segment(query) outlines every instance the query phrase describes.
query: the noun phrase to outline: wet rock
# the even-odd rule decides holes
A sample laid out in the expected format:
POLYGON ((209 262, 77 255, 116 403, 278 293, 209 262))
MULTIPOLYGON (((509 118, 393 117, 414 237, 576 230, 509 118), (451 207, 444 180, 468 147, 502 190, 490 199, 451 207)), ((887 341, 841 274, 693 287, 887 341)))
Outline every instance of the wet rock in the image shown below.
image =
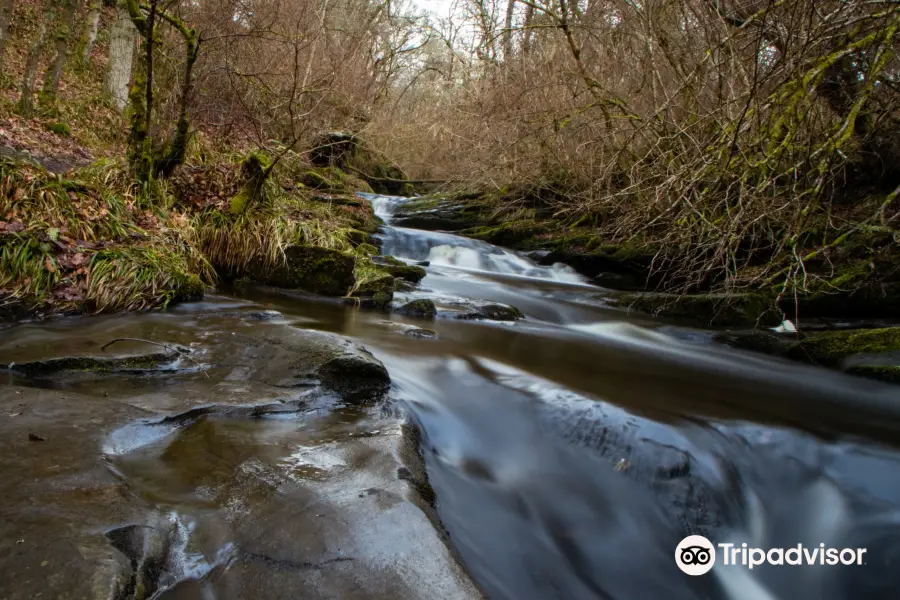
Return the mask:
POLYGON ((318 384, 340 394, 346 401, 357 403, 375 402, 383 397, 390 385, 390 378, 384 365, 364 348, 334 334, 282 326, 259 331, 252 335, 232 335, 234 341, 245 346, 243 355, 232 357, 233 366, 249 367, 247 379, 259 381, 275 387, 289 388, 306 387, 318 384))
POLYGON ((827 366, 856 366, 867 357, 900 365, 900 327, 875 329, 840 331, 833 331, 811 335, 802 341, 791 345, 788 351, 789 357, 799 360, 808 361, 827 366))
POLYGON ((132 570, 128 559, 111 546, 103 532, 112 525, 140 519, 140 507, 125 500, 119 482, 97 454, 107 430, 143 415, 142 411, 128 405, 65 391, 13 386, 5 386, 0 393, 0 414, 22 413, 14 418, 0 418, 0 470, 4 483, 4 501, 0 509, 0 571, 3 575, 2 597, 11 599, 52 598, 125 598, 132 570), (29 439, 31 433, 45 440, 38 443, 29 439))
POLYGON ((770 332, 758 330, 750 330, 748 331, 731 331, 714 334, 712 338, 715 342, 737 349, 777 356, 783 356, 794 339, 776 335, 770 332))
POLYGON ((417 284, 428 274, 423 267, 413 265, 409 265, 391 256, 385 257, 373 257, 373 261, 383 270, 389 273, 393 276, 404 280, 413 284, 417 284))
POLYGON ((419 261, 414 264, 417 266, 426 267, 430 266, 430 261, 425 260, 423 261, 419 261))
POLYGON ((479 209, 456 198, 438 197, 427 197, 411 201, 403 205, 402 209, 394 213, 391 223, 396 226, 428 230, 460 231, 480 226, 485 226, 486 222, 479 209))
POLYGON ((416 286, 400 278, 396 278, 394 281, 394 292, 406 292, 415 290, 416 286))
POLYGON ((285 251, 286 262, 261 280, 260 283, 291 289, 300 289, 315 294, 326 296, 344 296, 355 281, 354 275, 355 259, 352 255, 335 250, 310 246, 292 246, 285 251))
POLYGON ((398 314, 424 319, 433 320, 437 314, 437 310, 433 301, 426 299, 418 299, 409 302, 396 309, 398 314))
POLYGON ((420 339, 436 339, 439 337, 436 331, 429 329, 414 327, 408 329, 404 331, 404 335, 415 338, 420 339))
POLYGON ((900 384, 900 366, 888 365, 858 365, 847 368, 846 373, 875 380, 890 383, 900 384))
POLYGON ((260 311, 229 311, 217 313, 208 313, 199 315, 197 319, 238 319, 254 321, 267 322, 277 320, 283 318, 283 314, 275 310, 262 310, 260 311))
POLYGON ((521 320, 525 318, 523 314, 516 308, 508 305, 496 304, 485 304, 478 305, 469 310, 460 312, 453 315, 454 318, 464 320, 482 320, 505 321, 511 322, 521 320))
POLYGON ((30 378, 48 378, 78 373, 101 374, 143 374, 162 371, 172 371, 171 364, 183 354, 189 354, 191 350, 172 344, 173 350, 168 351, 117 357, 87 356, 62 357, 23 363, 10 363, 7 368, 13 372, 30 378))
POLYGON ((596 296, 611 306, 648 313, 655 316, 713 326, 740 327, 774 326, 781 322, 781 313, 773 310, 771 302, 766 297, 749 294, 704 294, 680 295, 656 293, 612 292, 596 296))
POLYGON ((357 305, 364 308, 370 308, 380 310, 385 310, 389 306, 393 299, 393 294, 395 290, 395 284, 397 280, 391 275, 385 275, 375 279, 369 280, 362 283, 351 293, 347 303, 357 305))

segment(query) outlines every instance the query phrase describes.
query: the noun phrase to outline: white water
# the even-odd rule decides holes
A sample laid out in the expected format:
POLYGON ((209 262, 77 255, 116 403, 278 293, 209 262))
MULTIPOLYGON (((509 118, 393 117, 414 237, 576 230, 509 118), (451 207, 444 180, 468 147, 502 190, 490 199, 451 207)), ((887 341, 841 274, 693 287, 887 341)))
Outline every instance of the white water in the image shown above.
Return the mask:
POLYGON ((587 280, 562 262, 548 266, 538 265, 523 255, 494 246, 490 244, 447 233, 426 231, 390 226, 393 214, 410 199, 366 194, 359 194, 372 202, 375 214, 383 219, 387 225, 382 231, 384 254, 412 261, 428 261, 432 264, 471 271, 500 274, 579 285, 588 285, 587 280))

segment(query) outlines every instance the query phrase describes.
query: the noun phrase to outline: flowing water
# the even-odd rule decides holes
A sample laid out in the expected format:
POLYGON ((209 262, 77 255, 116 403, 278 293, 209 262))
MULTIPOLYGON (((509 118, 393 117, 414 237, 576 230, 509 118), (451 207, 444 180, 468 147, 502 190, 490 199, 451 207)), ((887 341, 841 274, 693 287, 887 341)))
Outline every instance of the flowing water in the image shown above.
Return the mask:
POLYGON ((160 372, 81 376, 47 382, 10 375, 0 410, 5 505, 0 518, 0 598, 30 598, 59 582, 119 576, 111 598, 489 598, 501 600, 586 599, 895 599, 900 585, 900 388, 732 350, 710 342, 713 334, 606 307, 600 291, 564 265, 540 266, 522 255, 454 235, 390 227, 390 217, 404 199, 369 196, 386 225, 381 232, 384 252, 412 263, 428 261, 427 276, 415 290, 396 294, 395 304, 430 298, 439 310, 434 324, 263 289, 179 307, 167 313, 64 320, 9 328, 0 341, 0 361, 19 362, 94 352, 114 338, 141 338, 194 348, 190 360, 179 358, 160 372), (269 359, 248 339, 298 329, 336 333, 363 345, 385 364, 393 382, 387 399, 375 406, 358 406, 303 380, 284 386, 263 375, 269 359), (760 548, 866 548, 864 565, 735 567, 719 564, 703 578, 683 575, 674 562, 676 545, 688 533, 760 548), (454 318, 487 304, 512 304, 527 317, 514 323, 454 318))

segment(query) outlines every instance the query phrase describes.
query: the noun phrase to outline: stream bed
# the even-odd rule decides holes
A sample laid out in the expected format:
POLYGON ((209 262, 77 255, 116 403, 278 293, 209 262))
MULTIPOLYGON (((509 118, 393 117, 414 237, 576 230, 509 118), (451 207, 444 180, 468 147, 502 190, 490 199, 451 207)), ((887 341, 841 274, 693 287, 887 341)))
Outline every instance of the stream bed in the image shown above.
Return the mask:
POLYGON ((391 227, 390 217, 404 199, 369 196, 385 225, 380 233, 384 254, 428 266, 420 285, 395 294, 395 309, 413 300, 432 300, 438 311, 434 321, 372 311, 274 289, 247 289, 156 313, 65 319, 12 326, 0 334, 0 364, 7 365, 0 394, 0 598, 227 599, 256 598, 578 600, 583 599, 894 600, 900 585, 900 388, 716 345, 710 333, 607 307, 586 280, 564 265, 540 266, 522 255, 454 235, 391 227), (690 534, 762 548, 867 548, 865 565, 717 567, 706 577, 689 577, 678 570, 673 555, 680 540, 690 534))

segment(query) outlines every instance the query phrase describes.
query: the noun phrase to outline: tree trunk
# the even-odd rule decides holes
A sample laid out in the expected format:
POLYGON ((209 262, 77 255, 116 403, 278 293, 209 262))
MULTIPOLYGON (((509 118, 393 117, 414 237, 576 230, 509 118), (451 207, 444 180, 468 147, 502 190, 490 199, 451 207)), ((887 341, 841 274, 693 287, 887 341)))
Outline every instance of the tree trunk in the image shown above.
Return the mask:
POLYGON ((524 29, 522 49, 522 54, 527 56, 531 53, 532 33, 531 27, 533 23, 535 10, 534 5, 528 5, 526 9, 525 18, 523 27, 524 29))
POLYGON ((13 0, 0 0, 0 73, 3 73, 3 66, 5 49, 8 33, 9 22, 13 11, 13 0))
POLYGON ((512 29, 516 0, 508 0, 507 8, 504 25, 503 36, 503 45, 504 61, 508 61, 511 60, 513 51, 512 36, 512 29))
POLYGON ((27 118, 32 116, 33 112, 33 100, 34 86, 39 59, 43 51, 47 35, 47 29, 45 21, 40 21, 38 31, 37 38, 28 53, 24 73, 19 102, 19 112, 27 118))
POLYGON ((84 25, 81 37, 80 48, 80 61, 82 66, 87 66, 90 62, 93 48, 98 34, 101 11, 101 0, 92 0, 84 25))
POLYGON ((132 21, 127 8, 120 4, 117 8, 117 15, 111 29, 108 67, 104 84, 105 92, 111 103, 119 112, 123 111, 127 103, 128 99, 132 68, 136 29, 132 21))
POLYGON ((70 41, 74 30, 77 0, 65 0, 63 11, 54 36, 55 55, 45 74, 42 92, 42 98, 49 103, 55 101, 62 73, 67 61, 70 41))

